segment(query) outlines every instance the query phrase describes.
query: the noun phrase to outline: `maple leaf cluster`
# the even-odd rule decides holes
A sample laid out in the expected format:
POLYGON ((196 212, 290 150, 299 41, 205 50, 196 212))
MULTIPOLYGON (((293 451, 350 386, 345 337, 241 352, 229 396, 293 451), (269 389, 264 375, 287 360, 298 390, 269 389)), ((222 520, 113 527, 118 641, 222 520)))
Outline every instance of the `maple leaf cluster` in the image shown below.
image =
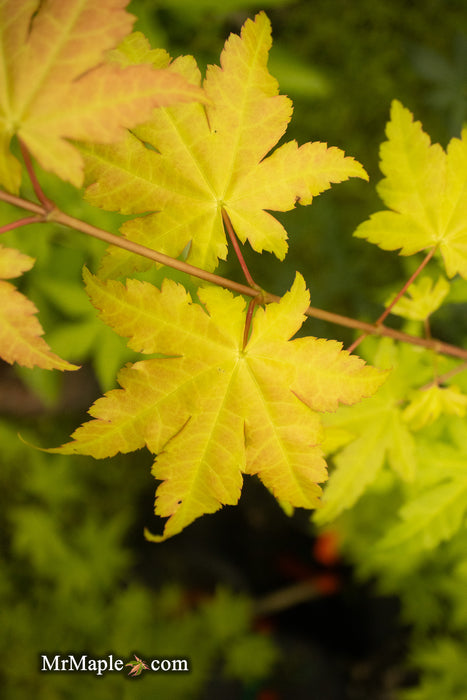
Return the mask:
MULTIPOLYGON (((130 32, 135 18, 125 11, 127 0, 106 0, 96 3, 91 0, 44 0, 0 0, 0 184, 10 192, 18 193, 21 182, 21 165, 9 148, 14 136, 32 153, 43 168, 78 186, 82 186, 84 174, 83 157, 74 141, 78 139, 109 143, 119 141, 127 129, 146 119, 155 107, 176 101, 204 99, 202 92, 182 78, 163 69, 157 70, 148 64, 129 67, 122 67, 106 59, 107 54, 130 32)), ((48 369, 77 369, 73 365, 57 357, 42 338, 42 328, 34 315, 37 311, 33 304, 6 282, 1 282, 2 326, 0 330, 0 355, 7 362, 17 362, 28 367, 37 366, 48 369)), ((2 278, 16 277, 35 263, 15 251, 2 249, 0 253, 1 258, 2 278)))
MULTIPOLYGON (((267 69, 272 29, 264 12, 245 23, 240 36, 231 35, 222 51, 220 66, 209 66, 204 82, 192 56, 171 60, 165 51, 151 49, 142 34, 128 35, 132 22, 124 1, 56 0, 1 0, 0 13, 4 51, 0 87, 1 185, 16 193, 21 183, 20 165, 9 149, 14 134, 43 168, 76 185, 86 184, 86 199, 96 206, 134 216, 120 229, 123 237, 175 257, 187 248, 189 262, 211 272, 227 254, 226 219, 242 243, 248 241, 257 252, 270 251, 282 260, 287 252, 287 233, 270 211, 286 211, 305 204, 335 183, 354 177, 368 178, 360 163, 324 143, 287 142, 270 153, 284 133, 292 113, 291 100, 279 94, 278 85, 267 69)), ((320 412, 335 411, 339 403, 352 404, 374 393, 386 376, 332 341, 312 337, 290 340, 303 324, 310 297, 300 274, 281 302, 246 310, 244 299, 218 287, 202 287, 195 302, 182 286, 166 279, 160 290, 148 283, 128 278, 125 285, 115 279, 143 267, 134 254, 114 247, 106 255, 97 277, 85 271, 86 288, 103 321, 127 339, 132 350, 158 356, 124 367, 118 376, 121 388, 108 393, 89 409, 93 419, 76 430, 70 442, 51 452, 90 454, 99 459, 146 446, 156 457, 152 473, 161 483, 157 489, 156 514, 168 518, 163 536, 146 535, 157 542, 177 533, 196 518, 239 500, 244 474, 256 474, 285 507, 318 507, 321 483, 326 479, 320 412)), ((40 328, 31 324, 32 308, 4 281, 5 317, 18 314, 29 321, 20 345, 11 343, 11 328, 0 339, 0 349, 7 360, 65 369, 73 368, 40 344, 40 328), (34 354, 22 346, 33 343, 34 354)), ((0 253, 5 277, 21 274, 33 261, 4 248, 0 253)))

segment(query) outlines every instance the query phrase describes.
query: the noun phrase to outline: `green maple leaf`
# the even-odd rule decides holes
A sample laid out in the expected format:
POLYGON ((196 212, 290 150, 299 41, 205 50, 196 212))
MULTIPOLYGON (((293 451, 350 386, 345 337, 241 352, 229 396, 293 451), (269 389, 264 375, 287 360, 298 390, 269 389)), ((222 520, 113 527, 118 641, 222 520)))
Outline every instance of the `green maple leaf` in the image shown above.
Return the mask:
POLYGON ((387 532, 386 536, 377 544, 381 550, 399 548, 403 545, 411 547, 417 551, 421 548, 432 549, 444 540, 449 539, 458 531, 464 522, 467 509, 467 479, 459 477, 437 485, 409 501, 401 508, 399 515, 401 520, 387 532))
MULTIPOLYGON (((299 147, 295 141, 288 142, 267 156, 284 133, 292 113, 291 100, 278 94, 278 84, 266 69, 271 42, 270 22, 263 12, 245 23, 240 36, 230 35, 221 56, 221 67, 209 65, 203 87, 209 103, 180 105, 159 110, 144 124, 133 130, 119 148, 94 147, 85 149, 88 187, 86 197, 94 205, 128 214, 146 214, 124 223, 121 231, 127 238, 176 257, 191 243, 188 259, 193 264, 211 271, 227 253, 222 213, 227 213, 240 240, 249 242, 256 251, 270 251, 282 260, 287 252, 286 231, 268 211, 289 211, 298 203, 309 204, 314 196, 329 188, 332 182, 340 182, 354 176, 368 178, 362 166, 337 148, 329 148, 323 143, 307 143, 299 147)), ((146 264, 127 252, 113 248, 101 271, 107 278, 127 273, 146 264)), ((200 72, 193 57, 180 57, 167 68, 197 86, 201 84, 200 72)), ((137 38, 131 46, 131 52, 124 46, 122 59, 130 62, 148 57, 148 48, 137 38)))
POLYGON ((342 350, 339 342, 313 338, 289 339, 303 323, 310 297, 299 274, 292 288, 279 303, 255 311, 249 342, 244 349, 245 300, 217 287, 198 290, 203 306, 193 303, 185 288, 167 279, 160 290, 148 283, 130 279, 125 286, 113 280, 106 282, 86 272, 87 289, 104 322, 129 339, 129 347, 147 354, 160 353, 168 357, 141 361, 121 370, 118 379, 122 389, 110 391, 89 410, 94 419, 75 430, 72 441, 52 452, 89 454, 99 459, 146 446, 157 455, 153 470, 155 478, 163 482, 157 489, 156 514, 169 518, 163 537, 148 536, 157 542, 177 533, 202 514, 218 511, 222 504, 237 504, 242 486, 242 474, 256 474, 279 500, 293 506, 313 508, 319 505, 320 483, 326 479, 326 467, 319 444, 322 438, 319 411, 335 411, 339 402, 354 403, 374 392, 386 375, 366 365, 363 360, 342 350))
POLYGON ((455 415, 463 417, 467 410, 467 396, 461 392, 457 386, 453 385, 449 387, 441 387, 434 385, 424 390, 416 392, 411 398, 411 401, 404 412, 404 418, 410 425, 413 430, 418 430, 433 423, 442 415, 455 415))
POLYGON ((125 134, 124 130, 144 121, 156 107, 182 100, 202 99, 200 90, 191 86, 178 75, 144 65, 124 67, 105 61, 105 54, 129 33, 135 18, 123 10, 129 0, 44 0, 0 0, 0 183, 13 192, 18 192, 21 179, 21 166, 9 149, 11 138, 17 135, 43 167, 78 186, 83 183, 83 158, 70 139, 108 143, 117 141, 125 134))
POLYGON ((464 526, 467 509, 467 482, 465 465, 467 460, 466 443, 467 434, 465 421, 451 422, 449 427, 454 429, 445 432, 441 441, 428 434, 426 441, 420 443, 420 457, 423 467, 416 482, 407 489, 405 501, 399 511, 397 520, 378 543, 377 552, 382 554, 395 549, 400 551, 403 547, 409 557, 423 549, 433 549, 443 541, 451 538, 464 526))
POLYGON ((458 273, 467 279, 467 129, 463 130, 461 139, 452 138, 445 153, 440 144, 431 144, 429 136, 423 131, 420 122, 414 122, 412 114, 395 100, 391 108, 391 118, 386 131, 389 140, 381 145, 381 169, 385 177, 377 187, 380 197, 392 211, 379 211, 356 229, 355 236, 364 238, 386 250, 395 250, 399 248, 402 255, 409 255, 428 248, 439 247, 449 278, 458 273))
POLYGON ((418 381, 429 378, 432 370, 428 362, 425 367, 417 351, 410 347, 398 347, 389 339, 378 340, 378 349, 375 355, 375 362, 378 366, 394 368, 391 374, 391 381, 384 384, 376 395, 350 410, 343 406, 335 415, 327 416, 325 422, 331 433, 327 443, 332 444, 332 432, 337 431, 336 443, 340 448, 339 437, 345 445, 333 459, 335 467, 329 479, 323 499, 323 506, 315 515, 315 521, 320 524, 332 521, 346 509, 352 507, 377 476, 386 463, 405 481, 410 482, 415 478, 417 467, 416 443, 405 419, 402 402, 406 397, 410 382, 416 376, 418 381))
MULTIPOLYGON (((428 277, 420 278, 411 284, 406 295, 402 296, 391 309, 391 313, 412 320, 424 321, 441 306, 445 298, 449 292, 449 284, 445 278, 440 276, 435 284, 432 279, 428 277)), ((392 301, 393 297, 386 302, 387 307, 392 301)))

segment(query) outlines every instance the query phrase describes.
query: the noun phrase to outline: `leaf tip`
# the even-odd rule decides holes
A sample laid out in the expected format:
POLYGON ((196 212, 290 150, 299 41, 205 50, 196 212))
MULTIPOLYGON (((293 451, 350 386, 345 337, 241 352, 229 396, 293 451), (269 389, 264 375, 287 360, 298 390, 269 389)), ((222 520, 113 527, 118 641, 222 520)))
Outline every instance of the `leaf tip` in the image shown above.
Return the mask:
POLYGON ((160 543, 164 541, 170 537, 170 535, 155 535, 151 533, 149 529, 145 527, 144 530, 144 535, 145 539, 149 542, 158 543, 160 543))

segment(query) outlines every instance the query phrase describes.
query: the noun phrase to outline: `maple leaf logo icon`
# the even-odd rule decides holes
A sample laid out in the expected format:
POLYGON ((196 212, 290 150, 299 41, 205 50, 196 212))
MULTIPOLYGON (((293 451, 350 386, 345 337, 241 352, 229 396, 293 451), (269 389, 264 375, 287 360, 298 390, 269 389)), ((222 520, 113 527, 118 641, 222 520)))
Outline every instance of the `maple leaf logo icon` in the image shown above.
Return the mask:
POLYGON ((141 675, 143 670, 148 670, 149 666, 135 654, 136 661, 132 661, 124 665, 133 667, 129 672, 129 676, 135 677, 141 675))

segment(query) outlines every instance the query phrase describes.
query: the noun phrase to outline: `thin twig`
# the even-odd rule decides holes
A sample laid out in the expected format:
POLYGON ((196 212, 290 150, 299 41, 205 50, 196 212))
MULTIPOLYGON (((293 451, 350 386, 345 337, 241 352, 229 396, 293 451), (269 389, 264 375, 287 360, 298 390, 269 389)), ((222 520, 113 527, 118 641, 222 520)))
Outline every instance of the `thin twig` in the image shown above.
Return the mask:
POLYGON ((376 322, 376 324, 383 323, 386 318, 391 312, 393 308, 399 300, 419 275, 426 266, 432 257, 436 249, 436 245, 435 247, 431 248, 426 256, 419 266, 407 281, 399 292, 394 298, 385 310, 381 315, 376 322))
POLYGON ((19 143, 23 159, 30 179, 37 197, 47 211, 51 210, 56 206, 44 193, 35 173, 30 155, 28 150, 21 140, 19 138, 19 143))
POLYGON ((239 245, 237 237, 229 217, 226 211, 222 208, 222 216, 224 224, 233 247, 240 264, 246 280, 249 286, 253 288, 258 288, 251 275, 245 261, 239 245))
POLYGON ((467 371, 467 362, 463 362, 450 370, 438 376, 432 381, 420 387, 420 391, 426 390, 432 387, 432 386, 445 384, 451 378, 462 372, 467 371))
MULTIPOLYGON (((16 206, 42 215, 44 221, 53 221, 116 246, 124 249, 203 280, 231 290, 236 293, 255 298, 262 303, 280 302, 281 297, 234 281, 204 270, 104 230, 72 217, 57 209, 48 212, 45 208, 37 204, 0 190, 0 199, 16 206)), ((420 346, 436 352, 452 356, 467 361, 467 350, 460 347, 448 344, 434 338, 424 339, 382 325, 372 324, 310 306, 305 311, 306 315, 337 325, 361 330, 364 334, 390 337, 395 340, 420 346)))
POLYGON ((43 218, 46 214, 43 206, 31 201, 17 196, 4 191, 0 189, 0 199, 12 205, 25 210, 33 212, 33 213, 42 215, 43 218))
MULTIPOLYGON (((436 247, 431 248, 426 256, 415 272, 414 272, 388 306, 380 316, 375 323, 376 326, 381 325, 391 312, 394 306, 407 290, 425 267, 434 254, 436 247)), ((353 352, 358 346, 367 336, 367 334, 363 334, 352 343, 348 348, 348 352, 353 352)))
POLYGON ((2 226, 0 228, 0 235, 7 232, 26 225, 30 224, 39 223, 43 222, 43 216, 39 215, 35 215, 23 218, 2 226))
POLYGON ((256 617, 261 617, 271 615, 315 599, 321 595, 316 585, 311 581, 302 581, 304 582, 295 583, 274 592, 266 595, 254 603, 253 611, 256 617))
POLYGON ((236 292, 250 296, 261 296, 261 291, 227 279, 177 259, 101 229, 74 218, 57 209, 49 214, 48 220, 53 221, 104 241, 109 244, 119 247, 157 262, 216 285, 228 288, 236 292))
POLYGON ((243 350, 245 349, 248 342, 250 328, 253 316, 253 312, 257 302, 256 296, 250 300, 247 311, 245 323, 244 327, 243 342, 243 350))

